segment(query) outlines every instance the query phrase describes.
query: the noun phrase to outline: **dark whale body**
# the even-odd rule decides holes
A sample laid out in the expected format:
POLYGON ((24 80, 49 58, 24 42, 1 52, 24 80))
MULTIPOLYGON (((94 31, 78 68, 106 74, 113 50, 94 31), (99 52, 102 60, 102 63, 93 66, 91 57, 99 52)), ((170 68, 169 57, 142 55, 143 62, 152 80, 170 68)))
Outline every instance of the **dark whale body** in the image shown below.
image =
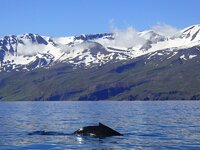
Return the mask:
POLYGON ((87 126, 79 129, 72 134, 60 133, 60 132, 44 131, 35 131, 27 134, 30 135, 48 135, 53 136, 58 135, 56 136, 65 135, 75 135, 86 136, 90 136, 98 138, 103 138, 113 136, 122 136, 122 134, 101 123, 99 123, 98 126, 87 126))
POLYGON ((101 138, 113 136, 122 136, 122 134, 116 131, 105 125, 101 123, 100 122, 98 126, 88 126, 81 128, 73 133, 77 135, 88 136, 93 136, 99 138, 101 138))

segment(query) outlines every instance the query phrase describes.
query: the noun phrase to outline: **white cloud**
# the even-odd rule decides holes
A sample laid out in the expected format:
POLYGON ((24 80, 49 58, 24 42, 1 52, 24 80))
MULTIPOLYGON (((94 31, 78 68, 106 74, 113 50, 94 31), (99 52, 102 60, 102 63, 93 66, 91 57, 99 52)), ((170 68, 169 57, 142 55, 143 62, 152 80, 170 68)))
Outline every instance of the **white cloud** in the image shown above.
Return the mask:
MULTIPOLYGON (((138 34, 139 32, 131 26, 130 26, 125 29, 118 29, 118 28, 114 26, 114 20, 111 20, 110 23, 110 27, 113 34, 114 32, 114 35, 115 39, 111 42, 110 43, 109 42, 110 46, 122 47, 126 48, 133 47, 145 44, 147 40, 148 39, 146 39, 142 37, 138 34)), ((180 34, 180 30, 170 25, 164 24, 159 24, 155 25, 150 29, 157 33, 166 37, 170 37, 177 36, 180 34)))
POLYGON ((115 45, 122 47, 131 47, 143 44, 145 43, 145 39, 141 38, 138 34, 138 33, 134 28, 130 26, 129 28, 128 26, 128 28, 124 30, 120 30, 116 28, 115 27, 114 34, 115 37, 114 44, 115 45))
POLYGON ((96 46, 95 43, 89 42, 82 42, 84 43, 80 43, 72 46, 66 45, 64 45, 60 46, 60 49, 61 51, 69 53, 73 51, 74 52, 80 52, 87 49, 90 49, 96 46))
POLYGON ((144 44, 146 40, 138 35, 138 31, 137 31, 131 26, 130 26, 125 29, 119 29, 112 24, 111 23, 111 27, 112 33, 113 33, 115 38, 110 44, 112 46, 118 47, 122 47, 127 48, 140 45, 144 44))
POLYGON ((179 30, 176 28, 170 25, 164 24, 156 24, 158 25, 154 25, 151 29, 155 32, 159 34, 167 37, 171 37, 177 35, 178 35, 180 30, 179 30))
POLYGON ((42 44, 34 44, 30 42, 26 42, 25 45, 21 45, 23 44, 18 45, 18 47, 17 54, 19 55, 32 56, 37 54, 38 53, 44 53, 45 49, 46 51, 46 46, 42 44))

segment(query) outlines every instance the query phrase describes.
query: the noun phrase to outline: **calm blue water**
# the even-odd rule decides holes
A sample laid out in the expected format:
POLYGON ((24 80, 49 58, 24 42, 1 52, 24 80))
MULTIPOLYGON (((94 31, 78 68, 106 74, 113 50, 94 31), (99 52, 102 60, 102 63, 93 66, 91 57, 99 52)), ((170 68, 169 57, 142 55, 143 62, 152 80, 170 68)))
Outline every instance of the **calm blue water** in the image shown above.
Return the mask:
POLYGON ((163 102, 159 101, 155 102, 141 102, 136 102, 4 102, 0 103, 0 149, 70 149, 133 149, 159 149, 200 149, 200 102, 196 101, 189 101, 183 102, 173 101, 163 102), (94 125, 99 122, 101 122, 124 134, 124 136, 118 137, 110 137, 102 139, 98 139, 89 137, 80 137, 73 135, 46 136, 38 135, 32 136, 27 134, 33 131, 43 130, 48 131, 52 131, 64 133, 71 133, 79 128, 83 126, 94 125))

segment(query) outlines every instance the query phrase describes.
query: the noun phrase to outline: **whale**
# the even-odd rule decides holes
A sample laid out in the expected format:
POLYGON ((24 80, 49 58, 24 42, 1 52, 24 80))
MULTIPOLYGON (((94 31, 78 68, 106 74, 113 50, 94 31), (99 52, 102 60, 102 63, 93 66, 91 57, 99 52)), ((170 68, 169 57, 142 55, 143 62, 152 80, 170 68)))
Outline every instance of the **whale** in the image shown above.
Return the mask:
POLYGON ((100 123, 96 126, 87 126, 79 129, 72 134, 83 136, 91 136, 99 138, 103 138, 113 136, 120 136, 124 135, 107 126, 101 123, 100 123))
POLYGON ((55 135, 59 136, 70 135, 85 136, 88 136, 98 138, 102 138, 114 136, 120 136, 124 135, 107 126, 101 123, 97 124, 99 125, 93 126, 86 126, 81 128, 77 130, 71 134, 59 132, 47 131, 35 131, 27 134, 30 135, 44 135, 57 136, 55 135))

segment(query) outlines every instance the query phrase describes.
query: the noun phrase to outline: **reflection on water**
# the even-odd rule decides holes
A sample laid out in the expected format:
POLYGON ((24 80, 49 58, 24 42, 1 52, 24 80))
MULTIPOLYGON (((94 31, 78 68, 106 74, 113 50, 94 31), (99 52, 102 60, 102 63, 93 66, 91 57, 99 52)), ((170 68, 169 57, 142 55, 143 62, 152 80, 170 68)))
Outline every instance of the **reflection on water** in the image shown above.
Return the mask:
POLYGON ((16 102, 0 103, 0 149, 80 149, 174 149, 200 149, 200 102, 196 101, 187 101, 185 102, 171 101, 169 102, 16 102), (82 137, 70 134, 81 127, 98 124, 96 123, 101 122, 124 134, 124 136, 118 137, 110 137, 102 139, 98 139, 90 137, 82 137), (63 135, 50 135, 46 136, 36 135, 29 135, 27 134, 34 131, 49 131, 59 133, 67 133, 63 135))

